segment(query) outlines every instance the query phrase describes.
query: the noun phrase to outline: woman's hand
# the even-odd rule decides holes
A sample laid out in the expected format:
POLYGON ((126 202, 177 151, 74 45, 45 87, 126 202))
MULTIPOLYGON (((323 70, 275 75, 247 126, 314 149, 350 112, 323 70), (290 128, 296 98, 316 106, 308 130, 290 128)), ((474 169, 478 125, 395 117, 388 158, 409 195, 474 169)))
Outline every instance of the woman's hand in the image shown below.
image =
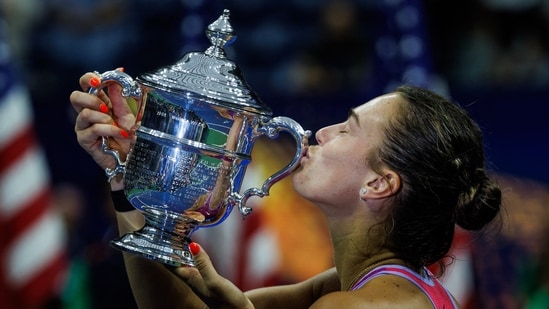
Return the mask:
POLYGON ((207 304, 209 308, 227 308, 250 309, 254 308, 251 302, 240 289, 237 288, 233 283, 219 275, 214 268, 208 255, 198 244, 194 242, 190 244, 190 248, 195 260, 196 267, 181 267, 176 269, 175 273, 186 282, 201 299, 207 304))
MULTIPOLYGON (((80 85, 83 91, 74 91, 70 96, 70 101, 73 107, 78 114, 76 119, 75 130, 78 142, 83 149, 88 152, 95 161, 102 169, 109 168, 113 168, 115 164, 114 159, 111 155, 104 153, 101 147, 102 141, 102 137, 108 137, 108 148, 118 151, 122 160, 125 160, 129 150, 131 140, 134 135, 131 130, 135 123, 135 117, 126 101, 121 94, 121 87, 117 84, 113 83, 107 86, 108 92, 108 96, 103 90, 99 91, 97 96, 86 92, 92 85, 97 87, 100 83, 99 77, 95 74, 91 73, 86 73, 80 79, 80 85)), ((120 184, 112 189, 119 189, 124 185, 120 184)), ((121 176, 115 182, 121 183, 121 176)))

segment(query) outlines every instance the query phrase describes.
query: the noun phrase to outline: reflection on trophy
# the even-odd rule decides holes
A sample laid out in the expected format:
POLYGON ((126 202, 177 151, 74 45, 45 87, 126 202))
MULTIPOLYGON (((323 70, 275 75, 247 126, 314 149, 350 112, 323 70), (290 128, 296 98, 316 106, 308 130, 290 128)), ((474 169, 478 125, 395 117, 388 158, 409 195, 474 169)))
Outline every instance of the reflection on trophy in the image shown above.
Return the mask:
POLYGON ((89 91, 94 94, 110 83, 121 84, 123 96, 135 99, 137 106, 135 117, 135 139, 124 163, 116 151, 109 148, 107 138, 103 137, 103 150, 115 157, 116 165, 113 169, 105 169, 110 180, 119 173, 124 173, 125 194, 133 206, 144 214, 146 223, 142 229, 125 235, 111 242, 114 247, 174 266, 187 265, 194 266, 194 261, 188 247, 190 236, 196 229, 215 225, 224 221, 235 205, 244 217, 252 211, 245 203, 252 196, 264 197, 268 195, 270 187, 296 169, 310 133, 289 117, 272 117, 272 110, 263 104, 246 83, 239 68, 225 56, 223 47, 234 40, 233 30, 229 22, 229 11, 225 10, 217 20, 208 26, 206 33, 212 44, 206 51, 189 53, 174 65, 139 77, 135 80, 124 72, 110 71, 100 74, 102 84, 89 91), (292 162, 265 180, 261 188, 250 188, 241 193, 241 186, 254 143, 258 137, 265 136, 271 139, 276 139, 281 131, 289 133, 296 140, 296 152, 292 162))

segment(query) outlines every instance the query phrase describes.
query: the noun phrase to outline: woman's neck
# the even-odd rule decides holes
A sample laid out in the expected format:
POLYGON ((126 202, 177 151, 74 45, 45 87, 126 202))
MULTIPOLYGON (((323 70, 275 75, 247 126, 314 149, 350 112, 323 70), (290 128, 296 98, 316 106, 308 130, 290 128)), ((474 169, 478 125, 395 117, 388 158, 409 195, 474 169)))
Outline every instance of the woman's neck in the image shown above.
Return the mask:
POLYGON ((339 275, 341 284, 341 290, 346 291, 363 276, 377 266, 389 264, 397 264, 404 265, 405 263, 392 252, 380 246, 379 241, 373 241, 368 230, 361 230, 357 232, 348 221, 344 226, 340 223, 330 225, 331 235, 333 244, 335 265, 339 275))

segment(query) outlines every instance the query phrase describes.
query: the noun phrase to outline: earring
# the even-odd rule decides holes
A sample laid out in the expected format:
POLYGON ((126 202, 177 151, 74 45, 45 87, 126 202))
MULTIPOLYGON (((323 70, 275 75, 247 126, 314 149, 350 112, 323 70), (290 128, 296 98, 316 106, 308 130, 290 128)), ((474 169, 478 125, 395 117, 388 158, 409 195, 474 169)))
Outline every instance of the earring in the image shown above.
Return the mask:
POLYGON ((360 200, 365 201, 367 200, 364 197, 363 199, 363 194, 364 196, 367 192, 367 189, 365 188, 361 188, 360 193, 360 200))

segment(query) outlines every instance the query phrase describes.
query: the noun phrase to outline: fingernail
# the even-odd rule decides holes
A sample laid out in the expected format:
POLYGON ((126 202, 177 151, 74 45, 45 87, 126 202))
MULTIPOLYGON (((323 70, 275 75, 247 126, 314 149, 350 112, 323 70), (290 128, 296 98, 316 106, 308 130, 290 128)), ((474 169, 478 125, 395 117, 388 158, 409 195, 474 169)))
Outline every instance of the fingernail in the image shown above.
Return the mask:
POLYGON ((124 67, 118 67, 116 70, 123 72, 124 72, 124 67))
POLYGON ((93 87, 98 87, 100 84, 101 83, 99 78, 95 77, 92 77, 90 80, 90 85, 93 87))
POLYGON ((124 130, 120 130, 120 134, 123 138, 127 138, 129 137, 129 133, 128 132, 124 130))
POLYGON ((192 242, 189 244, 189 248, 193 256, 199 254, 200 250, 200 246, 196 243, 194 242, 192 242))
POLYGON ((99 110, 103 113, 108 113, 109 109, 107 105, 106 104, 102 102, 99 106, 99 110))

